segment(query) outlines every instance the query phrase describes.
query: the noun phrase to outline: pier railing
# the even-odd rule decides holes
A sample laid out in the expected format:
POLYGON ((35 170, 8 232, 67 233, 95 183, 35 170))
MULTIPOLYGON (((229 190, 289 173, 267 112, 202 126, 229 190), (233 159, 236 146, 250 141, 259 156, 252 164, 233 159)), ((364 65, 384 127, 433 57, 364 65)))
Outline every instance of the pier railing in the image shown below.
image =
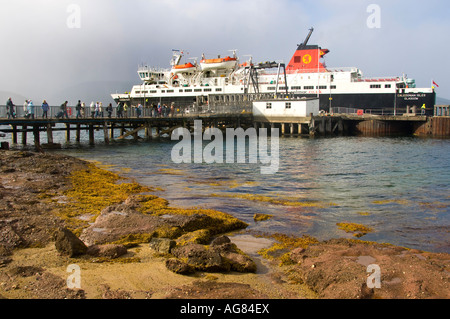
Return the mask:
MULTIPOLYGON (((172 111, 170 108, 163 109, 159 113, 156 109, 147 106, 142 108, 139 117, 146 118, 171 117, 192 117, 193 115, 216 114, 230 114, 251 113, 252 109, 251 103, 241 104, 227 104, 216 104, 212 106, 206 104, 199 106, 195 104, 185 107, 176 106, 172 111)), ((138 111, 135 106, 129 107, 122 112, 122 116, 119 116, 116 106, 113 106, 111 114, 107 112, 106 107, 102 107, 102 111, 98 112, 93 108, 86 106, 80 112, 78 118, 84 119, 99 118, 115 118, 119 117, 128 118, 138 118, 138 111)), ((21 106, 14 106, 15 118, 22 119, 32 119, 32 116, 27 115, 27 111, 21 106)), ((47 114, 47 118, 52 119, 56 119, 61 111, 60 106, 50 106, 47 114)), ((34 119, 42 119, 44 114, 42 107, 39 105, 34 107, 34 119)), ((0 105, 0 118, 12 118, 5 105, 0 105)), ((76 107, 70 105, 67 109, 68 117, 73 119, 77 117, 76 107)))

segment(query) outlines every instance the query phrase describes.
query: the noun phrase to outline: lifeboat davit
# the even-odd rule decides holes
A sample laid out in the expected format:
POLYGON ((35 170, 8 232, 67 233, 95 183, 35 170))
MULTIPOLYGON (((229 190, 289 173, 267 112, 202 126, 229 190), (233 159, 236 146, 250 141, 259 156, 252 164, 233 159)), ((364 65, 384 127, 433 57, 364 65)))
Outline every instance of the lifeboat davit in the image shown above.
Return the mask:
POLYGON ((177 65, 173 66, 172 71, 173 74, 184 73, 188 73, 193 72, 196 70, 196 66, 194 64, 190 63, 185 63, 187 64, 177 65))
POLYGON ((237 62, 237 58, 233 58, 228 56, 228 57, 223 58, 211 59, 204 59, 200 61, 200 65, 203 72, 204 71, 222 69, 231 69, 235 67, 237 62))

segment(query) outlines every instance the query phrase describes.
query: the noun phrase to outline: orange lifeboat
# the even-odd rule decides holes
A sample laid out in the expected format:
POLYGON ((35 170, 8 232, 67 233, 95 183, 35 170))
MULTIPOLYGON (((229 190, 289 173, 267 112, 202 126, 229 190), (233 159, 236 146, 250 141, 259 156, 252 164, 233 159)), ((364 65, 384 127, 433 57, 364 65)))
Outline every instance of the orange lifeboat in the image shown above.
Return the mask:
POLYGON ((176 74, 179 73, 187 73, 192 72, 196 70, 196 66, 194 64, 190 63, 185 63, 187 64, 177 65, 173 66, 172 71, 172 73, 176 74))
POLYGON ((203 59, 200 61, 200 65, 203 71, 222 69, 230 69, 236 66, 237 60, 237 58, 233 58, 228 56, 224 58, 210 59, 203 59))

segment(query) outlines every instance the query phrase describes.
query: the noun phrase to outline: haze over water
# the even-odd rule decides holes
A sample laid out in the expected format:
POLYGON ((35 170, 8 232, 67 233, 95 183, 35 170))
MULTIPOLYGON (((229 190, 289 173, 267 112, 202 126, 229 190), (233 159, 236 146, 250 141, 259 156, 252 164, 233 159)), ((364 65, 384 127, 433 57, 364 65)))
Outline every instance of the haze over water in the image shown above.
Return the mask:
POLYGON ((345 222, 361 224, 372 228, 373 232, 359 238, 363 240, 381 242, 429 251, 450 253, 450 165, 448 161, 450 154, 450 140, 409 138, 338 137, 310 139, 292 138, 280 138, 280 165, 278 173, 271 175, 260 175, 260 164, 174 164, 171 159, 171 151, 176 142, 169 139, 157 139, 146 142, 128 141, 106 145, 100 143, 95 146, 69 144, 60 152, 84 159, 98 161, 123 176, 132 178, 143 184, 159 188, 155 194, 169 200, 171 206, 212 208, 229 213, 250 224, 246 231, 266 234, 281 233, 298 236, 306 234, 322 240, 334 238, 353 238, 353 234, 340 230, 336 224, 345 222), (273 215, 270 220, 256 223, 252 220, 255 212, 273 215), (269 199, 290 201, 297 204, 275 203, 269 199))

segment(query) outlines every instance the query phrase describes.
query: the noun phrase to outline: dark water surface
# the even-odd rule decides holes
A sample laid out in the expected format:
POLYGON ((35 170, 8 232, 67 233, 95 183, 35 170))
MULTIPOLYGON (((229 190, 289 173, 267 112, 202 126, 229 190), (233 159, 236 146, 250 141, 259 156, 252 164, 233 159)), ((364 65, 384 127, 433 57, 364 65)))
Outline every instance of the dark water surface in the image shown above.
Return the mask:
POLYGON ((262 175, 260 171, 261 164, 175 164, 171 159, 171 151, 176 142, 165 139, 142 142, 126 141, 122 143, 101 144, 94 146, 69 144, 60 152, 84 159, 98 161, 124 176, 133 178, 140 183, 161 188, 156 194, 169 200, 172 206, 212 208, 229 213, 249 223, 251 231, 271 233, 279 232, 299 236, 307 234, 322 240, 340 237, 352 238, 352 234, 348 234, 338 228, 336 223, 347 222, 361 224, 372 228, 373 232, 363 236, 362 240, 382 242, 430 251, 450 253, 450 140, 409 138, 340 137, 320 139, 280 138, 280 165, 278 173, 273 175, 262 175), (252 216, 256 213, 272 214, 273 218, 267 221, 255 223, 252 216), (269 202, 267 198, 293 201, 298 204, 284 204, 269 202), (254 200, 256 195, 266 196, 261 200, 254 200), (250 198, 241 198, 246 193, 250 198))

